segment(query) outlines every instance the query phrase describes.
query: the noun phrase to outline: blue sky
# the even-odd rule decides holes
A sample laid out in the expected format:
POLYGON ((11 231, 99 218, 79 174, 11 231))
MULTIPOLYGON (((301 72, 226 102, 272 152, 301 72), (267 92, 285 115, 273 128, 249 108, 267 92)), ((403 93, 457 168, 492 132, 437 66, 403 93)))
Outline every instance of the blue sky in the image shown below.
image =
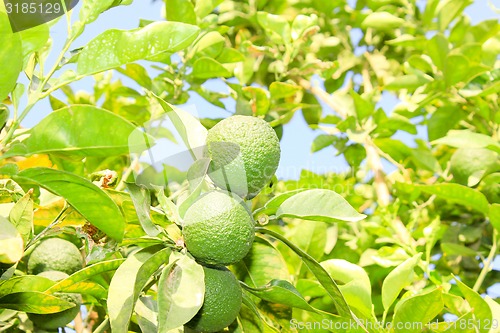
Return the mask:
MULTIPOLYGON (((314 131, 307 126, 299 112, 285 128, 282 143, 282 155, 280 165, 277 172, 278 178, 289 179, 296 179, 299 175, 301 169, 307 169, 318 172, 333 171, 337 172, 347 170, 347 165, 342 157, 335 157, 335 150, 331 147, 313 154, 310 151, 311 144, 316 136, 322 133, 321 131, 314 131)), ((97 21, 87 26, 85 31, 74 44, 75 48, 83 46, 90 40, 104 31, 111 28, 124 29, 131 29, 136 28, 140 19, 158 20, 162 19, 162 1, 153 2, 136 0, 132 5, 116 7, 102 14, 97 21)), ((474 24, 486 19, 500 17, 488 5, 488 0, 478 0, 466 9, 466 13, 470 16, 474 24)), ((202 117, 228 117, 228 112, 214 107, 197 96, 193 96, 188 105, 191 109, 194 105, 202 117)), ((23 126, 30 127, 34 125, 51 111, 47 99, 38 104, 24 122, 23 126)), ((67 34, 65 19, 60 21, 51 28, 51 35, 54 40, 54 50, 60 50, 67 34)), ((391 112, 398 101, 393 95, 386 93, 378 104, 387 112, 391 112)), ((91 91, 93 79, 87 78, 72 85, 73 89, 91 91)), ((213 80, 205 86, 212 90, 226 90, 225 86, 213 80)), ((411 144, 411 137, 399 132, 396 137, 411 144)), ((389 172, 394 169, 386 162, 384 166, 389 172)), ((234 105, 227 103, 228 111, 234 111, 234 105)), ((133 82, 123 79, 126 83, 139 89, 133 82)), ((500 7, 500 0, 491 1, 495 6, 500 7)), ((48 62, 55 61, 56 54, 52 54, 48 62)), ((328 114, 331 110, 325 108, 324 113, 328 114)), ((419 133, 420 137, 425 137, 425 133, 419 133)), ((54 95, 61 97, 61 92, 54 95)), ((350 0, 351 4, 356 1, 350 0)), ((78 5, 76 11, 80 10, 78 5)), ((77 13, 72 15, 77 17, 77 13)))

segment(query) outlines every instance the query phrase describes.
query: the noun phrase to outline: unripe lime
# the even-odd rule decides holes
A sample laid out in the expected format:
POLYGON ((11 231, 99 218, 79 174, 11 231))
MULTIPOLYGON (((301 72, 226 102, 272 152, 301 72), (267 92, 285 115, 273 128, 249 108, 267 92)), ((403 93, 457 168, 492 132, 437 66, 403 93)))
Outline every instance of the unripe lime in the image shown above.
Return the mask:
POLYGON ((187 323, 186 326, 198 332, 218 332, 231 324, 236 318, 240 310, 242 302, 242 292, 239 283, 234 274, 225 268, 215 268, 203 267, 205 275, 205 293, 204 302, 202 307, 192 320, 187 323))
POLYGON ((184 241, 189 252, 199 261, 206 264, 223 265, 228 265, 240 261, 249 251, 252 245, 254 238, 254 222, 251 214, 242 199, 235 195, 225 191, 215 190, 203 195, 194 202, 188 209, 184 217, 183 226, 183 231, 184 241))
POLYGON ((74 244, 66 240, 58 238, 47 238, 39 243, 30 255, 28 262, 28 274, 38 274, 45 271, 58 271, 71 274, 79 270, 83 267, 83 259, 79 250, 74 244))
POLYGON ((450 159, 450 170, 453 175, 453 177, 456 182, 464 185, 473 186, 477 185, 480 180, 487 174, 496 170, 499 165, 498 154, 491 150, 484 148, 458 148, 450 159))
POLYGON ((237 194, 242 197, 253 198, 272 178, 278 166, 280 158, 280 146, 278 137, 272 127, 265 121, 259 118, 248 116, 236 115, 223 120, 208 131, 206 155, 212 160, 210 167, 209 175, 213 182, 219 187, 237 194))

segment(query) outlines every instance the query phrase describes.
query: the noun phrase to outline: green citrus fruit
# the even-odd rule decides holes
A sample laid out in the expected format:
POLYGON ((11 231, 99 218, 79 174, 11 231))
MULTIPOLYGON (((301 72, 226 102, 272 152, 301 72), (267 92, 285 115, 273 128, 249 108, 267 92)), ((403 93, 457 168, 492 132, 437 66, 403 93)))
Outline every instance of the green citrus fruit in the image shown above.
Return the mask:
POLYGON ((225 268, 215 268, 203 267, 205 275, 205 293, 204 302, 202 307, 192 320, 185 325, 197 332, 218 332, 231 324, 236 318, 240 309, 242 301, 242 294, 240 285, 234 274, 225 268))
MULTIPOLYGON (((80 310, 80 305, 82 301, 81 296, 77 294, 61 293, 55 293, 54 295, 62 299, 75 304, 75 306, 66 310, 60 312, 48 314, 35 314, 29 313, 28 316, 35 326, 35 327, 47 330, 57 329, 59 327, 64 327, 74 319, 80 310)), ((59 281, 69 276, 65 273, 56 271, 46 271, 37 275, 40 276, 45 277, 55 281, 59 281)))
POLYGON ((68 274, 72 274, 83 267, 83 260, 80 252, 74 244, 66 240, 58 238, 47 238, 49 239, 42 240, 36 247, 31 254, 28 261, 28 274, 38 274, 44 271, 60 271, 68 274))
POLYGON ((491 150, 483 148, 458 148, 450 159, 450 170, 456 182, 464 185, 473 186, 477 185, 484 176, 490 172, 494 171, 498 164, 498 155, 491 150))
POLYGON ((280 158, 280 146, 278 137, 272 127, 265 121, 259 118, 248 116, 236 115, 223 120, 208 131, 206 155, 212 160, 210 167, 209 175, 213 182, 219 187, 237 194, 243 197, 252 198, 271 180, 278 166, 280 158))
POLYGON ((240 261, 248 252, 252 245, 254 237, 254 222, 251 214, 242 199, 235 195, 225 191, 215 190, 201 195, 188 209, 185 214, 183 224, 183 231, 184 241, 189 252, 199 261, 207 264, 222 265, 228 265, 240 261))

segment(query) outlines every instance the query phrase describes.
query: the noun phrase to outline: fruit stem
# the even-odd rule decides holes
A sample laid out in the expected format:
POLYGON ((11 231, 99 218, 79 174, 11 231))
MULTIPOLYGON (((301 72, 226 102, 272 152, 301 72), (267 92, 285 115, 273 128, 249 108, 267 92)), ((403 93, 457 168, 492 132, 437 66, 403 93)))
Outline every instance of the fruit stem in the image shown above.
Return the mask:
POLYGON ((32 246, 52 228, 57 224, 61 222, 65 217, 66 216, 63 216, 70 207, 65 201, 65 204, 63 208, 52 222, 29 242, 26 247, 25 251, 26 253, 31 246, 32 246))

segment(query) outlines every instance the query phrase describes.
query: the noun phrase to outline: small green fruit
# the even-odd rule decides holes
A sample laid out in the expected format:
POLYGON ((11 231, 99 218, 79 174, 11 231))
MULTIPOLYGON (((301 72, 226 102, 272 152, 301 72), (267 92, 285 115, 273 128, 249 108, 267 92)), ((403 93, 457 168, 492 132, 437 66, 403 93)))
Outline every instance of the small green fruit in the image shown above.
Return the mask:
POLYGON ((189 252, 199 261, 206 264, 221 265, 227 265, 235 263, 241 260, 249 251, 252 245, 255 235, 253 218, 242 199, 235 195, 225 191, 216 190, 204 194, 191 205, 186 212, 183 223, 183 231, 184 241, 189 252))
POLYGON ((83 259, 79 250, 74 244, 66 240, 58 238, 47 238, 49 239, 42 240, 36 247, 31 254, 28 261, 28 274, 38 274, 45 271, 60 271, 68 274, 72 274, 83 267, 83 259))
POLYGON ((215 268, 203 267, 205 275, 205 294, 203 306, 191 321, 186 324, 187 327, 197 332, 207 332, 205 333, 217 332, 230 325, 236 318, 240 310, 242 302, 242 292, 239 283, 234 274, 225 268, 215 268))

